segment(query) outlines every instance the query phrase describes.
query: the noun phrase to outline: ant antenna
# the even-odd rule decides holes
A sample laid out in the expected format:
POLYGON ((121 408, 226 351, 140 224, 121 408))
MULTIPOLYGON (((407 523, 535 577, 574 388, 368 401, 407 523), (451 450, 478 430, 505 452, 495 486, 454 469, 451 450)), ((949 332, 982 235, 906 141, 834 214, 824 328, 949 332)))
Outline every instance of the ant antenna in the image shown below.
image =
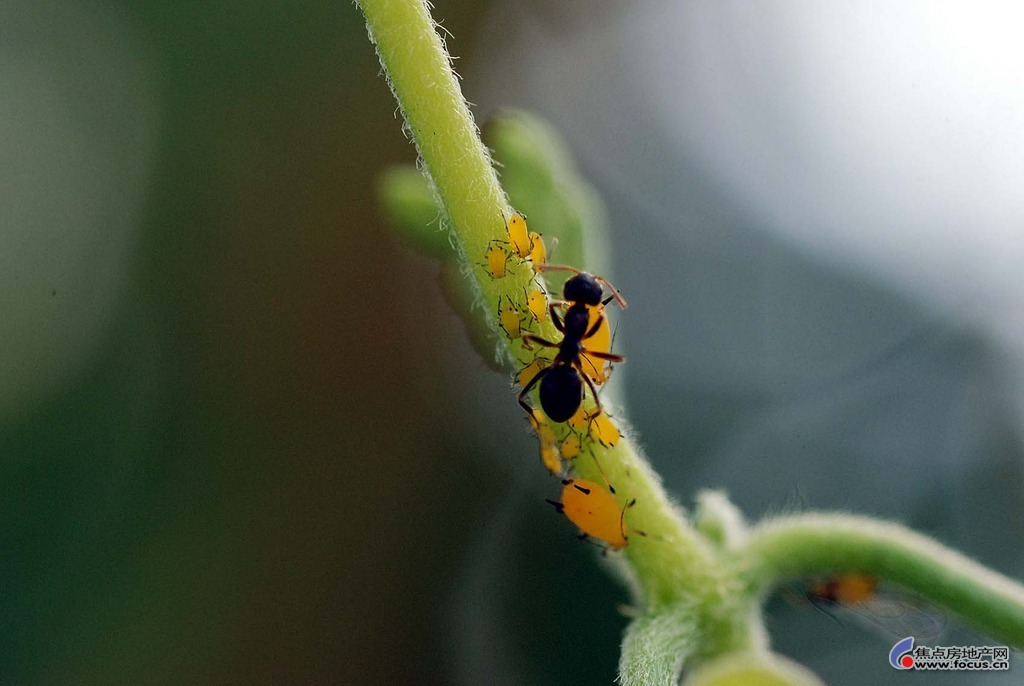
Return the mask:
POLYGON ((627 309, 628 304, 621 294, 605 277, 596 276, 593 278, 609 289, 613 293, 613 297, 619 305, 621 309, 627 309))

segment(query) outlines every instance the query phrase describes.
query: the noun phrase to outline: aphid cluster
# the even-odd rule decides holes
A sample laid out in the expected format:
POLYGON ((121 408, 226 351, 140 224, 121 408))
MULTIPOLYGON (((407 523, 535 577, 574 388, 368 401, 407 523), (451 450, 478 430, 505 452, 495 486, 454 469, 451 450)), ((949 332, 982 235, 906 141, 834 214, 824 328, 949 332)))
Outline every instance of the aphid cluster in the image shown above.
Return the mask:
POLYGON ((625 514, 634 501, 621 506, 613 486, 568 476, 571 462, 589 454, 603 474, 594 451, 596 443, 608 447, 616 445, 622 436, 603 408, 597 387, 608 380, 611 363, 622 363, 625 358, 611 352, 612 334, 605 307, 614 300, 623 310, 628 303, 606 279, 571 267, 547 264, 547 250, 539 233, 529 231, 524 216, 515 212, 506 223, 507 240, 495 239, 486 247, 484 268, 492 279, 506 278, 509 262, 528 263, 535 274, 551 270, 572 272, 563 287, 562 300, 551 301, 539 285, 526 287, 521 301, 505 295, 497 304, 498 325, 510 339, 521 339, 527 351, 539 348, 515 379, 521 388, 518 399, 539 439, 541 461, 551 473, 563 477, 561 501, 548 501, 578 527, 584 536, 600 541, 606 550, 619 550, 628 544, 625 514), (554 342, 535 333, 533 327, 544 324, 549 318, 562 339, 554 342), (536 408, 527 398, 536 388, 540 407, 536 408))
POLYGON ((528 232, 525 216, 519 213, 513 213, 506 223, 506 233, 509 240, 494 239, 489 243, 484 255, 484 266, 491 278, 498 279, 505 278, 507 271, 507 262, 515 256, 521 261, 529 261, 535 266, 546 263, 546 247, 540 234, 536 232, 528 232))

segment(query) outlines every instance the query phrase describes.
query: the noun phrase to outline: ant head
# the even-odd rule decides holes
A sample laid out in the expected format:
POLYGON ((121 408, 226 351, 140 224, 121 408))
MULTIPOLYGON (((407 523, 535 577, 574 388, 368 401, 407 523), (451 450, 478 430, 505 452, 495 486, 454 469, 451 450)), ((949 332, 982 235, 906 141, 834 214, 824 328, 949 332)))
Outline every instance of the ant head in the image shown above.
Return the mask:
POLYGON ((563 290, 564 299, 569 302, 580 303, 590 306, 600 305, 603 297, 603 289, 594 276, 585 272, 580 272, 566 281, 563 290))

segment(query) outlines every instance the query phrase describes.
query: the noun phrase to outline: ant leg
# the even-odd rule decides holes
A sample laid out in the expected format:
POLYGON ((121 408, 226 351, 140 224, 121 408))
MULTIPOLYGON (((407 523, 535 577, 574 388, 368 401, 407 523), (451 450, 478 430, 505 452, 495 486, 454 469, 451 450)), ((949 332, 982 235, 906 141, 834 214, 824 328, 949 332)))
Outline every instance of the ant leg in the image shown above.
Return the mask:
MULTIPOLYGON (((620 363, 625 361, 625 357, 608 352, 594 351, 583 348, 582 353, 594 358, 605 360, 615 363, 620 363)), ((591 328, 581 340, 586 340, 594 336, 600 327, 605 321, 605 317, 603 312, 591 328)))
POLYGON ((585 354, 589 356, 615 363, 621 363, 625 361, 625 357, 620 355, 598 351, 592 351, 585 348, 581 352, 581 354, 585 354))
POLYGON ((583 371, 581 364, 577 361, 576 367, 581 373, 582 378, 587 384, 594 398, 596 406, 594 413, 590 416, 590 420, 603 413, 603 407, 596 388, 593 382, 587 374, 583 371))
MULTIPOLYGON (((585 363, 593 370, 595 374, 601 373, 597 366, 590 358, 605 360, 616 364, 625 362, 625 357, 623 356, 610 353, 606 353, 598 351, 593 351, 583 348, 580 352, 582 356, 586 356, 585 363)), ((606 381, 610 376, 610 371, 605 378, 606 381)), ((590 375, 585 373, 586 377, 590 375)), ((579 368, 583 371, 582 367, 579 368)))
POLYGON ((581 340, 585 340, 594 336, 600 328, 601 324, 605 323, 606 318, 602 310, 599 315, 597 319, 594 323, 581 339, 581 340))
POLYGON ((534 408, 525 401, 525 397, 534 386, 550 371, 551 367, 545 367, 538 372, 527 384, 522 390, 518 396, 518 401, 521 406, 530 415, 534 422, 539 422, 536 417, 534 408))
POLYGON ((534 342, 546 347, 560 348, 559 344, 554 343, 538 336, 526 333, 521 335, 526 349, 533 349, 528 343, 534 342))
POLYGON ((564 323, 561 317, 557 312, 555 308, 557 303, 550 303, 549 306, 549 313, 553 322, 555 326, 558 331, 565 334, 564 323))

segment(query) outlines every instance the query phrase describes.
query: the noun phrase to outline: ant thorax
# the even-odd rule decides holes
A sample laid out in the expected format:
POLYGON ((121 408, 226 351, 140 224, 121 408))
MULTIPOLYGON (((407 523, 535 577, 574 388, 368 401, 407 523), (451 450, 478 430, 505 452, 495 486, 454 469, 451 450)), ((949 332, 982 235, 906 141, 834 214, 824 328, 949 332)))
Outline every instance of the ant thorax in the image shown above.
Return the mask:
POLYGON ((582 340, 586 335, 589 324, 590 316, 590 312, 586 306, 578 305, 574 305, 566 311, 564 318, 564 335, 565 339, 571 339, 582 340))

